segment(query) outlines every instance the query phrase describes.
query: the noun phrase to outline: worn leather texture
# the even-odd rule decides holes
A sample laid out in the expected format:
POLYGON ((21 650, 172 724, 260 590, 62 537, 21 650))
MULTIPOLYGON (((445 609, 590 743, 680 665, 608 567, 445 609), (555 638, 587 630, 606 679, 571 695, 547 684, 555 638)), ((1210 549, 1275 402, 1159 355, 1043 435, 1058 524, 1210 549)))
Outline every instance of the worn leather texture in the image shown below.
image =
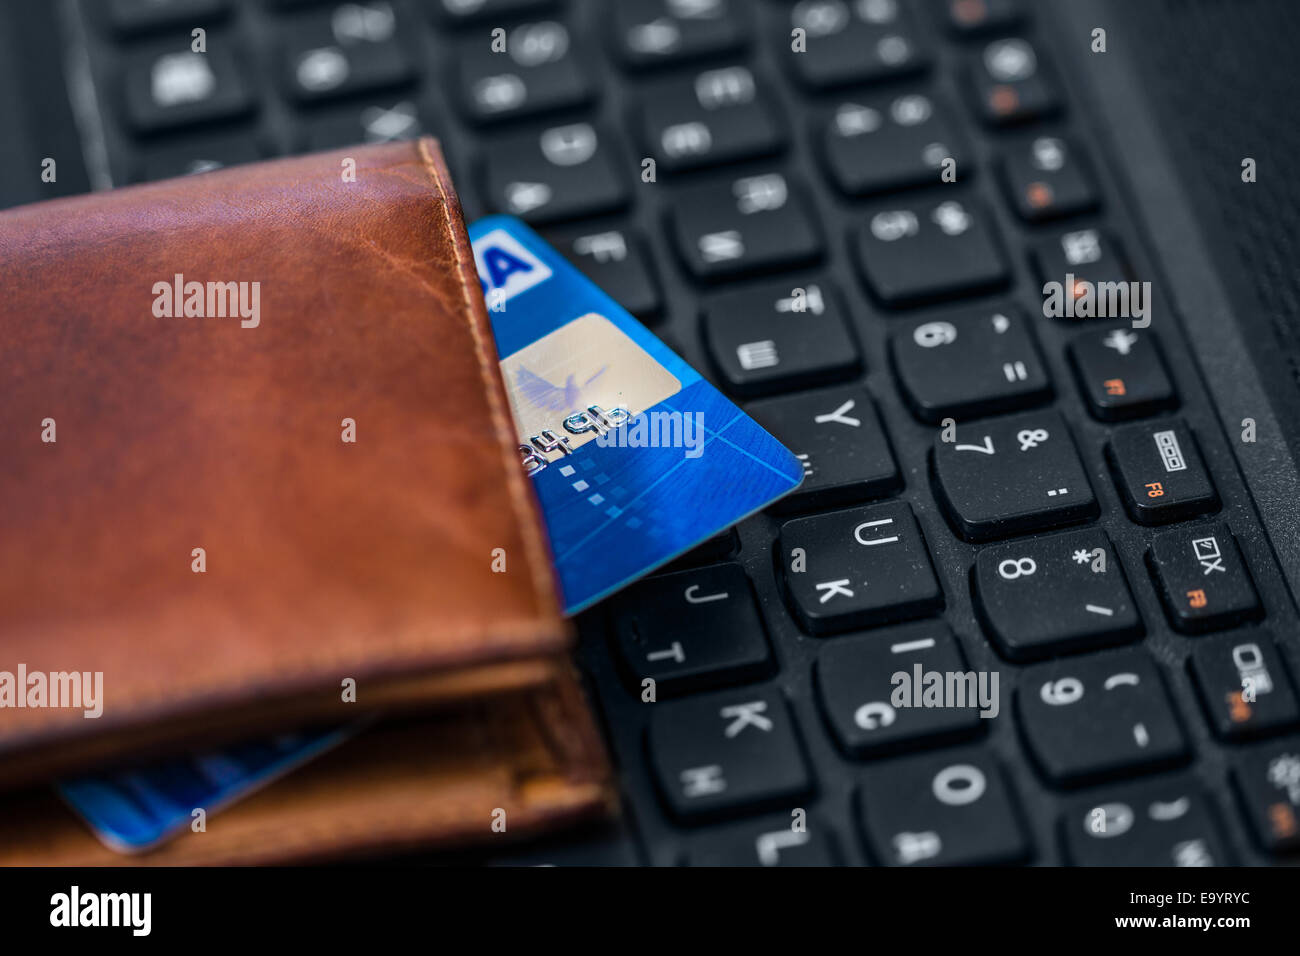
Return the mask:
POLYGON ((225 810, 209 815, 204 832, 185 832, 154 851, 126 856, 102 846, 47 787, 0 795, 0 865, 73 866, 174 865, 239 865, 319 862, 415 851, 445 851, 474 845, 477 855, 581 821, 608 808, 608 791, 601 773, 575 773, 575 768, 599 768, 603 758, 594 739, 570 731, 585 720, 586 703, 571 675, 558 668, 550 685, 540 691, 478 699, 439 718, 380 724, 225 810))
MULTIPOLYGON (((551 687, 569 646, 539 515, 519 465, 488 322, 457 200, 435 142, 427 139, 273 162, 0 212, 0 369, 6 382, 0 427, 0 670, 103 672, 103 715, 90 720, 77 708, 0 708, 0 786, 309 722, 350 721, 375 710, 452 709, 479 698, 551 687), (158 317, 155 284, 184 281, 260 283, 260 322, 245 329, 239 317, 158 317), (356 680, 356 703, 341 700, 346 678, 356 680), (355 421, 355 442, 342 441, 345 418, 355 421), (193 571, 195 548, 204 548, 206 571, 193 571)), ((548 730, 579 742, 563 751, 582 760, 562 769, 586 792, 605 772, 590 717, 570 706, 566 726, 548 730)))

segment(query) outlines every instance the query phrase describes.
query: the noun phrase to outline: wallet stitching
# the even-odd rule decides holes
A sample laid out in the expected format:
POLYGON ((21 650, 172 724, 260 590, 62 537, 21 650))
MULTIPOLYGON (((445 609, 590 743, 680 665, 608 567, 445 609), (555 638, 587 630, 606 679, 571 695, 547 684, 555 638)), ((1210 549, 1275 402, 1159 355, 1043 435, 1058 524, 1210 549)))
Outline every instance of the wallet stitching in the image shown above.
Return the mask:
MULTIPOLYGON (((430 141, 426 138, 418 141, 417 147, 425 168, 437 188, 456 259, 467 320, 487 397, 490 413, 499 444, 504 448, 512 443, 512 434, 496 386, 480 325, 470 291, 460 238, 456 232, 449 199, 436 163, 430 150, 430 141)), ((540 605, 544 607, 554 599, 551 581, 544 571, 548 557, 535 527, 535 517, 529 508, 518 465, 504 452, 506 467, 506 480, 513 510, 523 536, 534 589, 540 605)))

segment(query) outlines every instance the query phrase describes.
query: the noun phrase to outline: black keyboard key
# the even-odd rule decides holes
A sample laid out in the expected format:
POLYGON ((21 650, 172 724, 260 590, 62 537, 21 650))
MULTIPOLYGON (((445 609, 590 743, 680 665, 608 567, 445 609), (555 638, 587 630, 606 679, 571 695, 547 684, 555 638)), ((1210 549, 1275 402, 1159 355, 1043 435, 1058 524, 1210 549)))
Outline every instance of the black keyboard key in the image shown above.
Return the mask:
POLYGON ((899 759, 874 766, 867 774, 857 800, 860 821, 875 860, 887 865, 987 865, 1019 862, 1027 857, 1031 848, 1019 822, 1020 815, 995 759, 981 748, 964 748, 939 754, 899 759))
POLYGON ((1039 767, 1051 782, 1066 785, 1155 769, 1181 761, 1189 751, 1159 671, 1148 655, 1134 649, 1086 657, 1065 659, 1033 666, 1022 671, 1016 693, 1021 730, 1039 767))
POLYGON ((968 418, 1032 406, 1048 400, 1052 393, 1052 385, 1028 324, 1017 310, 976 309, 950 315, 940 319, 915 320, 900 324, 890 338, 891 355, 903 393, 914 413, 923 421, 937 424, 945 418, 968 418))
POLYGON ((946 109, 927 93, 911 92, 886 96, 861 97, 840 104, 827 122, 822 136, 823 154, 832 179, 844 193, 859 196, 908 187, 942 183, 941 174, 945 160, 954 159, 957 178, 962 179, 966 160, 957 131, 946 109))
POLYGON ((1157 866, 1194 867, 1224 865, 1230 862, 1209 798, 1193 781, 1180 778, 1110 789, 1086 799, 1073 800, 1062 821, 1067 856, 1074 866, 1157 866))
POLYGON ((1113 431, 1108 447, 1109 458, 1121 496, 1131 517, 1141 524, 1151 525, 1163 523, 1214 510, 1218 507, 1218 496, 1191 432, 1182 420, 1162 420, 1157 422, 1127 425, 1113 431))
POLYGON ((1002 166, 1004 180, 1012 204, 1019 216, 1027 222, 1036 223, 1077 214, 1094 209, 1098 205, 1099 197, 1091 172, 1081 151, 1069 140, 1053 136, 1038 136, 1018 143, 1004 154, 1002 166))
POLYGON ((733 52, 743 47, 749 39, 748 21, 753 11, 730 0, 622 0, 611 6, 611 27, 618 57, 626 65, 637 68, 651 67, 733 52))
POLYGON ((987 44, 974 59, 970 72, 970 88, 977 112, 990 125, 1003 126, 1041 119, 1056 112, 1061 107, 1061 99, 1054 80, 1049 77, 1034 47, 1026 39, 1012 37, 996 39, 987 44))
POLYGON ((947 429, 935 439, 933 458, 939 500, 959 533, 968 540, 982 541, 1074 522, 1095 517, 1099 507, 1063 417, 1055 411, 1041 411, 957 425, 953 441, 945 441, 947 429))
POLYGON ((819 258, 823 250, 822 239, 800 187, 782 174, 770 173, 686 189, 676 194, 671 213, 672 232, 678 249, 691 273, 698 279, 712 280, 797 266, 819 258))
POLYGON ((761 394, 852 377, 861 367, 860 353, 837 290, 830 283, 767 285, 716 297, 707 304, 702 328, 713 358, 728 390, 741 395, 761 394))
POLYGON ((652 705, 648 733, 649 760, 663 796, 675 816, 691 820, 743 810, 781 805, 808 792, 812 784, 787 703, 776 688, 758 687, 652 705))
POLYGON ((970 36, 990 31, 996 31, 1015 26, 1023 19, 1025 12, 1024 0, 933 0, 939 9, 939 13, 950 31, 959 36, 970 36))
POLYGON ((896 502, 834 512, 787 521, 780 529, 782 576, 793 612, 807 631, 820 634, 892 622, 927 614, 941 606, 943 598, 920 527, 907 503, 896 502))
POLYGON ((555 0, 427 0, 436 16, 448 25, 453 26, 491 21, 501 22, 507 19, 544 13, 555 6, 555 0))
POLYGON ((961 702, 947 701, 948 706, 925 706, 921 698, 926 673, 965 673, 967 668, 957 642, 946 626, 939 622, 839 639, 825 643, 816 663, 816 683, 821 706, 839 747, 849 755, 858 757, 940 743, 979 732, 984 719, 996 719, 1000 703, 994 695, 998 688, 990 684, 954 684, 967 698, 961 702), (895 695, 901 689, 905 706, 894 706, 895 695), (894 676, 901 673, 907 676, 908 683, 896 682, 894 676), (985 708, 989 717, 980 717, 985 708))
POLYGON ((554 246, 592 281, 632 314, 644 320, 657 316, 663 309, 662 291, 643 237, 636 229, 618 227, 604 230, 571 230, 561 233, 549 233, 548 237, 554 246))
POLYGON ((1151 331, 1116 328, 1081 333, 1070 343, 1070 354, 1080 388, 1094 417, 1106 421, 1144 416, 1176 405, 1176 393, 1167 373, 1157 340, 1151 331))
POLYGON ((997 647, 1010 659, 1023 660, 1118 643, 1141 634, 1142 624, 1124 573, 1109 538, 1099 528, 1037 537, 984 549, 978 554, 972 581, 978 610, 997 647))
POLYGON ((610 142, 611 136, 606 130, 584 122, 548 128, 544 131, 492 139, 485 149, 486 191, 490 206, 496 210, 518 216, 535 225, 567 219, 595 215, 620 209, 628 203, 630 196, 627 178, 620 170, 610 142))
POLYGON ((781 36, 790 69, 799 81, 810 88, 822 89, 851 84, 872 82, 911 75, 927 67, 930 58, 919 43, 915 29, 906 13, 895 0, 859 0, 851 4, 833 0, 804 0, 791 8, 789 29, 781 36), (802 31, 803 50, 794 48, 795 30, 802 31))
POLYGON ((1237 740, 1272 732, 1300 722, 1300 710, 1282 659, 1272 639, 1263 631, 1253 631, 1196 641, 1190 660, 1191 671, 1212 728, 1222 739, 1237 740))
POLYGON ((837 865, 838 860, 834 844, 827 829, 817 821, 796 817, 793 813, 785 815, 777 815, 730 826, 713 826, 706 833, 690 838, 686 855, 686 865, 713 867, 762 866, 767 867, 816 867, 837 865))
POLYGON ((409 99, 375 101, 364 105, 342 106, 313 113, 304 126, 304 140, 308 151, 321 151, 362 143, 373 144, 413 140, 427 133, 429 127, 415 103, 409 99))
POLYGON ((505 53, 494 52, 488 34, 468 39, 460 45, 457 72, 459 105, 465 116, 475 123, 488 123, 535 115, 586 104, 594 98, 596 90, 587 65, 590 61, 561 22, 547 20, 516 25, 507 33, 505 53))
POLYGON ((714 687, 760 678, 770 667, 770 653, 750 582, 738 564, 724 564, 653 577, 633 586, 619 599, 615 621, 615 639, 622 667, 636 693, 641 693, 645 679, 655 680, 656 695, 659 699, 706 687, 714 687))
POLYGON ((642 112, 642 133, 646 147, 655 160, 657 172, 674 172, 769 155, 783 146, 784 134, 773 113, 770 101, 748 68, 740 65, 703 71, 694 77, 671 80, 659 84, 645 96, 642 112))
POLYGON ((992 219, 976 200, 949 200, 911 204, 896 204, 868 211, 857 235, 858 266, 875 297, 888 307, 907 306, 934 299, 976 293, 1005 284, 1009 274, 992 219))
POLYGON ((864 387, 854 385, 814 391, 755 403, 747 407, 749 414, 802 461, 805 479, 798 489, 771 507, 773 511, 780 512, 844 505, 888 494, 900 485, 899 471, 875 407, 864 387))
POLYGON ((136 132, 147 134, 187 126, 236 118, 250 113, 254 106, 253 93, 246 81, 245 72, 232 51, 229 36, 209 35, 207 53, 196 53, 187 49, 169 52, 148 52, 135 55, 128 60, 124 75, 126 119, 136 132))
POLYGON ((386 0, 374 0, 368 3, 346 3, 295 18, 286 32, 289 37, 284 56, 285 82, 289 95, 300 102, 309 103, 408 84, 416 77, 415 65, 402 37, 410 28, 386 0))
POLYGON ((197 27, 226 16, 231 9, 230 0, 108 0, 106 5, 109 22, 116 31, 123 35, 132 35, 170 27, 197 27))
POLYGON ((1231 626, 1259 616, 1262 611, 1258 595, 1243 557, 1230 530, 1224 524, 1209 524, 1170 530, 1154 536, 1149 553, 1149 560, 1171 622, 1178 631, 1197 632, 1231 626))
POLYGON ((1059 283, 1067 294, 1062 294, 1061 315, 1056 317, 1071 320, 1090 318, 1096 315, 1096 287, 1102 283, 1128 283, 1128 271, 1125 259, 1117 240, 1103 229, 1085 228, 1064 232, 1034 246, 1034 259, 1041 284, 1059 283), (1090 288, 1094 295, 1087 295, 1090 288))
POLYGON ((740 549, 739 537, 734 527, 713 536, 672 561, 661 569, 660 573, 669 573, 724 561, 737 553, 740 549))
POLYGON ((1233 775, 1238 794, 1256 837, 1266 851, 1276 854, 1300 850, 1300 741, 1294 739, 1259 748, 1238 760, 1233 775))
POLYGON ((265 156, 257 137, 248 130, 237 134, 209 134, 182 142, 150 147, 144 151, 139 164, 137 178, 141 181, 152 181, 206 172, 221 168, 259 161, 265 156))

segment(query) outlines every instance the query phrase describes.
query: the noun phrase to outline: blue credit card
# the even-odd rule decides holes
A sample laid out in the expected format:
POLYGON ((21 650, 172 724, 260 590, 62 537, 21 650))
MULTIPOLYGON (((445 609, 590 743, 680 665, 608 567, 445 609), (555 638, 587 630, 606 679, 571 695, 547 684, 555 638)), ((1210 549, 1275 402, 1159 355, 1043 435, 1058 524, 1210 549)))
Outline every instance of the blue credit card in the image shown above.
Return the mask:
POLYGON ((526 226, 512 217, 494 216, 478 221, 468 229, 517 429, 521 466, 531 477, 545 520, 566 611, 573 615, 797 488, 804 472, 797 458, 526 226))
POLYGON ((149 850, 191 827, 195 809, 203 809, 206 818, 349 738, 356 728, 316 732, 298 733, 237 745, 223 750, 179 758, 143 768, 79 778, 56 784, 56 791, 108 848, 127 854, 149 850))

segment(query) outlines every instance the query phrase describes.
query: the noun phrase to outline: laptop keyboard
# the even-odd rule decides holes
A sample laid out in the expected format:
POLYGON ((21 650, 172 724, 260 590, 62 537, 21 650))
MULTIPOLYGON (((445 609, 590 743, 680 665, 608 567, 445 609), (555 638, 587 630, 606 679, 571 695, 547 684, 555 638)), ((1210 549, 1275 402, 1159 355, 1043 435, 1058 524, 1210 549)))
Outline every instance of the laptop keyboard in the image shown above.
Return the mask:
POLYGON ((807 478, 797 493, 579 618, 580 657, 623 780, 624 822, 536 859, 712 865, 1037 863, 1191 865, 1276 862, 1300 847, 1296 615, 1231 454, 1245 424, 1218 420, 1181 331, 1069 75, 1068 56, 1048 5, 1018 0, 620 0, 616 2, 529 0, 71 0, 98 99, 104 171, 117 184, 180 175, 280 155, 432 134, 441 137, 469 219, 494 210, 522 217, 798 454, 807 478), (1081 281, 1153 281, 1152 324, 1043 317, 1041 286, 1069 275, 1081 281), (894 672, 998 675, 1000 712, 890 704, 894 672), (207 52, 194 53, 192 29, 202 27, 207 52))

